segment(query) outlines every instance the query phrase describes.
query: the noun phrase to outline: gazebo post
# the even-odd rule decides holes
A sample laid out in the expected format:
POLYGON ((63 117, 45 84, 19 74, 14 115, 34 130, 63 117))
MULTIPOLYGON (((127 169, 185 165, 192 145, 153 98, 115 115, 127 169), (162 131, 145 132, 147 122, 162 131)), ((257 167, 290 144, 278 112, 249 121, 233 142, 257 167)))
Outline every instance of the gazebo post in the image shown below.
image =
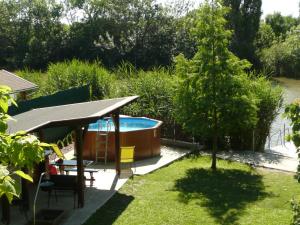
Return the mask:
POLYGON ((77 182, 78 200, 78 207, 83 208, 84 206, 84 182, 84 178, 83 159, 83 151, 82 134, 83 134, 81 126, 77 126, 76 129, 75 146, 77 154, 77 182))
POLYGON ((120 113, 119 109, 114 111, 113 116, 115 128, 115 155, 116 169, 117 175, 120 175, 120 131, 119 114, 120 113))

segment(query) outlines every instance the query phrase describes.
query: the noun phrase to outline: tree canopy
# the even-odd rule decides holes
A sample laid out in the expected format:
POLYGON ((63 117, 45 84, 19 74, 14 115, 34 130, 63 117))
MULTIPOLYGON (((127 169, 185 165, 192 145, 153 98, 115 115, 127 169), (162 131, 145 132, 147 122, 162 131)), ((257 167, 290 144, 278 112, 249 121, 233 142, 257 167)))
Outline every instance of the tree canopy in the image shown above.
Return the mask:
POLYGON ((262 14, 261 10, 262 0, 223 0, 224 5, 230 8, 230 10, 225 17, 228 19, 228 25, 229 29, 233 30, 233 34, 231 42, 230 48, 232 52, 242 59, 246 59, 253 64, 257 64, 257 60, 255 54, 254 43, 256 35, 259 29, 260 19, 262 14))

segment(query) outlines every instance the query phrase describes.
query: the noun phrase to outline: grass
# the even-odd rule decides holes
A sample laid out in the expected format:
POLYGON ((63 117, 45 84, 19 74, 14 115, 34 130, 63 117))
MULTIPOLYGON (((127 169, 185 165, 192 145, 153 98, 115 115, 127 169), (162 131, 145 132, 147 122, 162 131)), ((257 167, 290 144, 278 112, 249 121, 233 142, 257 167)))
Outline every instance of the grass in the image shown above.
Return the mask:
POLYGON ((210 157, 190 157, 174 163, 171 165, 146 176, 136 177, 123 186, 120 191, 93 215, 89 219, 84 225, 99 225, 103 224, 126 225, 197 225, 201 224, 210 225, 283 225, 290 224, 292 216, 291 206, 289 202, 293 196, 300 198, 300 184, 297 183, 292 174, 260 169, 253 169, 243 164, 221 160, 218 161, 218 171, 214 173, 209 169, 210 163, 210 157))

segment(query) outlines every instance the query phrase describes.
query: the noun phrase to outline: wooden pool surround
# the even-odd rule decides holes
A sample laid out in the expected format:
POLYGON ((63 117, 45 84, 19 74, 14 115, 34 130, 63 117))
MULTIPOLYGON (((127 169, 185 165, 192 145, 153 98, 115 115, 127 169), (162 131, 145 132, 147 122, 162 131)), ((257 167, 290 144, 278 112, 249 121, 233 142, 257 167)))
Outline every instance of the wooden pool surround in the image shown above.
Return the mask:
MULTIPOLYGON (((160 128, 163 122, 159 121, 154 127, 150 128, 146 128, 141 130, 129 131, 120 131, 120 146, 135 146, 135 160, 143 159, 152 157, 160 155, 160 132, 160 128)), ((83 154, 83 158, 87 160, 96 160, 96 136, 99 131, 87 131, 84 136, 83 154)), ((115 135, 114 131, 110 131, 112 132, 108 132, 108 152, 107 161, 115 161, 115 135)), ((99 139, 100 141, 100 149, 98 152, 98 157, 103 157, 105 149, 105 136, 100 135, 99 139)), ((100 131, 103 135, 105 132, 100 131)))

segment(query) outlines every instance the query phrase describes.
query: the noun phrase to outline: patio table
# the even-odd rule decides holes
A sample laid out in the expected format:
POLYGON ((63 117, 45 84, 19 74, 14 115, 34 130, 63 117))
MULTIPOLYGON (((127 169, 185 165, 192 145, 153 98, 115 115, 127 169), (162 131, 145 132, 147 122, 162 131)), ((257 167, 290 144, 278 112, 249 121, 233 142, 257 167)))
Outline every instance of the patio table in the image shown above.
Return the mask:
MULTIPOLYGON (((62 160, 60 161, 55 161, 50 163, 53 165, 55 165, 59 167, 60 174, 64 174, 64 169, 66 166, 69 167, 77 167, 77 160, 62 160)), ((83 166, 84 168, 92 164, 94 162, 90 160, 83 160, 83 166)))
MULTIPOLYGON (((64 161, 59 161, 51 162, 52 165, 61 166, 77 166, 77 160, 62 160, 64 161)), ((83 166, 86 167, 93 163, 93 161, 89 160, 83 160, 83 166)))

